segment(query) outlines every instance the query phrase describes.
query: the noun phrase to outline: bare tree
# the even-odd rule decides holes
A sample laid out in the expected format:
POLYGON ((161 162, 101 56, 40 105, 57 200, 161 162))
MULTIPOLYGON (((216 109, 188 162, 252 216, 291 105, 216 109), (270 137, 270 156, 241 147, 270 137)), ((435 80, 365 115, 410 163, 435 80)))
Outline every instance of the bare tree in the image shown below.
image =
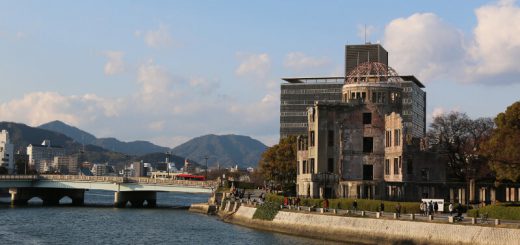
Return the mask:
POLYGON ((485 140, 489 138, 494 127, 493 121, 489 118, 481 118, 473 120, 464 113, 456 112, 452 112, 435 117, 428 132, 428 138, 433 149, 439 153, 445 155, 448 159, 448 165, 455 177, 462 180, 466 180, 470 178, 481 177, 490 173, 487 170, 486 160, 479 154, 481 145, 485 140))

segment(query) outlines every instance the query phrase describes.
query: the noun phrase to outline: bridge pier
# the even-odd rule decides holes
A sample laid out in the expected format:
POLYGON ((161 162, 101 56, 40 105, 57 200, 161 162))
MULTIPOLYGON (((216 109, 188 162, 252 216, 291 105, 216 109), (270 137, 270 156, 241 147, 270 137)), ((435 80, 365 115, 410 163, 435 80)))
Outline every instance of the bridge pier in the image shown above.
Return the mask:
POLYGON ((84 195, 85 189, 77 189, 55 188, 10 188, 9 191, 11 195, 11 205, 26 205, 31 198, 36 197, 40 198, 42 201, 44 206, 58 205, 60 200, 65 196, 69 197, 72 201, 72 205, 80 206, 84 204, 84 195))
POLYGON ((120 208, 126 207, 126 206, 129 201, 132 207, 144 207, 144 201, 148 202, 147 203, 146 207, 157 207, 156 196, 156 191, 118 191, 114 193, 114 206, 120 208))

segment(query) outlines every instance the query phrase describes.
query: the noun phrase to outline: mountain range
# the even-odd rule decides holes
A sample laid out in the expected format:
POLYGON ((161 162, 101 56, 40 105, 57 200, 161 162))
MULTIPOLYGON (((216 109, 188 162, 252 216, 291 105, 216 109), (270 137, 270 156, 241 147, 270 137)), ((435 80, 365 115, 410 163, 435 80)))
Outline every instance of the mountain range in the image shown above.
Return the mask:
POLYGON ((204 166, 207 157, 208 166, 215 166, 218 164, 223 167, 228 167, 237 165, 243 168, 251 166, 256 167, 261 155, 265 150, 268 147, 259 141, 247 136, 235 135, 206 135, 194 138, 172 149, 164 146, 159 146, 147 141, 140 141, 124 142, 114 138, 98 138, 92 134, 70 125, 64 123, 60 121, 53 121, 37 127, 41 130, 45 129, 65 135, 77 144, 96 146, 110 151, 132 156, 144 161, 158 159, 164 160, 166 156, 165 152, 170 152, 174 155, 170 157, 178 165, 183 163, 182 159, 187 158, 204 166))

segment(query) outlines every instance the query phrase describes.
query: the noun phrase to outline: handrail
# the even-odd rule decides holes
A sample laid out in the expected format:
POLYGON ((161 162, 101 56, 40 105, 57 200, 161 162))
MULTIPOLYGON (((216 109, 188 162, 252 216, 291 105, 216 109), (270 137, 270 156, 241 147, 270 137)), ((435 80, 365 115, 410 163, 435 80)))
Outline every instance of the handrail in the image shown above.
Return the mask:
POLYGON ((123 183, 153 184, 156 185, 177 185, 198 187, 209 188, 215 188, 219 185, 218 181, 205 181, 185 180, 163 179, 155 179, 144 177, 130 177, 108 176, 94 176, 72 175, 49 175, 46 174, 42 175, 0 175, 0 180, 52 180, 61 181, 59 180, 68 181, 83 181, 100 182, 123 183))

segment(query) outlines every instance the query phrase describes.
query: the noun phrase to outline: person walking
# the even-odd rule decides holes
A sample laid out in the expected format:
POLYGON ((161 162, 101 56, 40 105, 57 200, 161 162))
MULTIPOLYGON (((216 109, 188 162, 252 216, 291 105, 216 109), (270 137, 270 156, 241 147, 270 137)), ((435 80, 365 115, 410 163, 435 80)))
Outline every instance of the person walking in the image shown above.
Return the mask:
POLYGON ((453 216, 453 204, 450 202, 448 209, 449 209, 450 216, 453 216))
POLYGON ((425 210, 424 206, 424 202, 421 202, 420 205, 420 213, 423 217, 424 216, 425 210))
POLYGON ((434 214, 437 214, 439 209, 438 203, 436 202, 434 202, 434 214))
POLYGON ((400 218, 401 211, 401 207, 400 203, 397 203, 396 208, 395 206, 397 217, 398 218, 400 218))
POLYGON ((329 201, 326 197, 323 202, 323 206, 322 204, 324 211, 328 210, 329 206, 329 201))
POLYGON ((380 209, 381 215, 383 215, 384 209, 384 204, 382 200, 380 204, 380 209))
POLYGON ((356 212, 358 207, 357 200, 354 200, 353 205, 354 212, 355 210, 356 212))

